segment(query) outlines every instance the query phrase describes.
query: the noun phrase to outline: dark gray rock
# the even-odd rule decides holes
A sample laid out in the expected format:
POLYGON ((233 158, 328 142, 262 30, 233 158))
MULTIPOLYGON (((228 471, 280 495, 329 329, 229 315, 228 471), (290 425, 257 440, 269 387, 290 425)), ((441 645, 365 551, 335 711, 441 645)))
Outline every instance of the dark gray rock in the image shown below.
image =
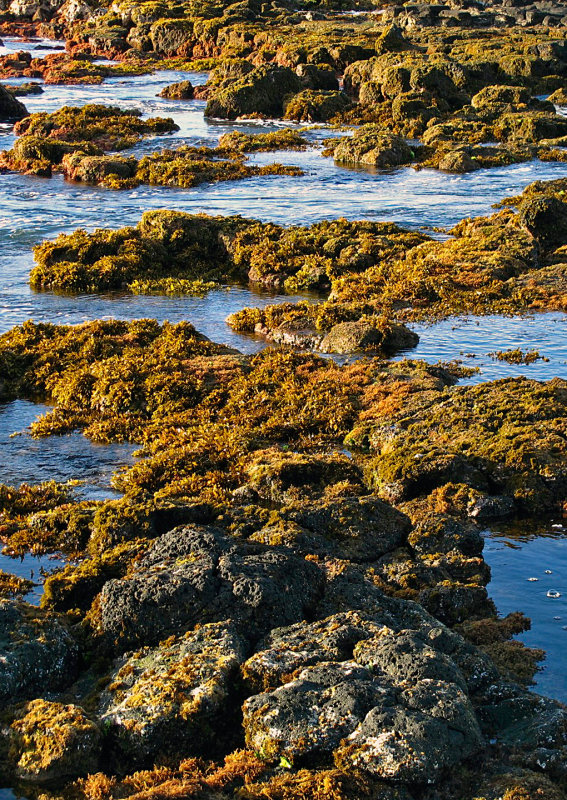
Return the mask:
POLYGON ((67 627, 57 615, 48 613, 20 601, 2 600, 0 604, 0 701, 8 701, 37 696, 38 691, 46 692, 56 690, 72 683, 76 675, 78 658, 78 648, 67 627))
POLYGON ((170 634, 180 634, 200 623, 232 619, 248 638, 257 638, 280 623, 288 624, 303 619, 316 602, 322 586, 322 573, 318 567, 282 548, 268 547, 253 543, 238 544, 214 528, 185 527, 176 529, 158 539, 146 556, 138 564, 135 573, 127 579, 108 581, 101 594, 102 625, 110 640, 114 640, 120 649, 139 644, 151 644, 170 634))

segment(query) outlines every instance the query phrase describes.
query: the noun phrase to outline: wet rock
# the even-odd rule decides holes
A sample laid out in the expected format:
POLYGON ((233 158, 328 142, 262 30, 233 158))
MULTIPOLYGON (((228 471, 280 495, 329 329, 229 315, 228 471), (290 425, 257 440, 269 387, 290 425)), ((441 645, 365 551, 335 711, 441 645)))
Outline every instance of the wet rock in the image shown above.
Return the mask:
POLYGON ((63 173, 69 180, 85 182, 94 185, 101 183, 110 176, 123 180, 127 180, 134 177, 138 163, 134 157, 127 158, 116 156, 91 156, 80 153, 74 153, 64 156, 61 163, 63 173))
POLYGON ((109 581, 104 587, 101 596, 101 624, 109 640, 115 640, 119 649, 125 650, 129 645, 154 643, 166 635, 183 633, 198 623, 211 622, 231 618, 246 637, 257 638, 277 624, 293 622, 303 618, 316 601, 322 582, 320 570, 313 564, 285 550, 251 543, 238 544, 213 528, 186 527, 174 530, 158 539, 145 557, 141 559, 132 575, 126 579, 109 581))
POLYGON ((402 137, 387 132, 374 125, 368 125, 356 130, 352 137, 344 137, 334 151, 333 158, 337 163, 360 164, 383 168, 395 167, 410 163, 414 158, 414 153, 402 137))
POLYGON ((468 147, 451 150, 440 157, 438 164, 438 168, 443 171, 459 174, 468 173, 480 169, 480 166, 471 154, 468 147))
POLYGON ((177 639, 168 640, 155 649, 145 648, 117 662, 114 666, 109 687, 102 693, 98 711, 107 735, 120 753, 116 758, 117 763, 153 764, 158 754, 196 753, 209 754, 211 747, 219 747, 222 738, 223 720, 234 712, 229 701, 236 696, 235 688, 239 665, 245 660, 247 647, 231 623, 213 623, 198 628, 177 639))
POLYGON ((42 783, 67 780, 85 776, 98 770, 101 747, 101 734, 97 725, 87 717, 83 709, 75 705, 68 705, 37 699, 27 704, 13 723, 10 730, 10 757, 17 778, 25 782, 42 783))
POLYGON ((0 122, 15 122, 22 119, 28 115, 28 111, 22 103, 16 99, 12 93, 2 86, 0 86, 0 122))
POLYGON ((182 100, 186 100, 193 99, 194 95, 194 88, 192 83, 188 80, 184 80, 164 87, 158 96, 169 99, 182 100))
POLYGON ((54 614, 47 613, 25 603, 17 601, 0 601, 0 699, 6 701, 33 696, 40 686, 43 691, 53 691, 71 683, 76 675, 78 650, 77 646, 61 618, 54 614))
POLYGON ((419 341, 418 335, 402 324, 392 324, 378 327, 375 323, 362 321, 338 323, 323 338, 318 349, 325 353, 345 353, 376 350, 384 352, 395 352, 402 349, 415 347, 419 341))

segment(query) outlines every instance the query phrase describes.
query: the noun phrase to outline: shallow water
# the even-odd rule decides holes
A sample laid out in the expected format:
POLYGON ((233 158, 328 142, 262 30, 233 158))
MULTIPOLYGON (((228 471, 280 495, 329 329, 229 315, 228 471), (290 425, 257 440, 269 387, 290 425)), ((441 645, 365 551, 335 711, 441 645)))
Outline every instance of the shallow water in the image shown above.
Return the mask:
POLYGON ((558 520, 551 520, 535 526, 525 523, 512 526, 495 526, 488 532, 484 555, 493 572, 493 579, 489 587, 490 593, 502 615, 521 609, 532 621, 532 629, 521 635, 520 639, 530 646, 546 650, 547 657, 536 677, 535 691, 567 701, 567 674, 564 668, 564 659, 567 646, 567 528, 558 520), (561 596, 548 596, 548 591, 561 596))
MULTIPOLYGON (((531 181, 567 175, 565 164, 534 162, 459 176, 409 168, 383 172, 337 167, 330 158, 322 158, 318 142, 335 132, 327 128, 305 132, 313 145, 308 151, 260 154, 251 159, 258 163, 280 162, 302 166, 304 177, 268 177, 202 186, 189 190, 142 186, 132 191, 119 192, 67 183, 59 176, 49 179, 0 174, 0 332, 29 319, 72 324, 98 318, 189 320, 210 338, 252 353, 264 346, 262 340, 233 334, 224 321, 227 315, 247 305, 259 306, 291 299, 236 287, 209 293, 205 298, 109 295, 67 296, 32 292, 28 285, 33 245, 77 228, 118 227, 135 224, 145 209, 166 208, 213 214, 240 214, 286 225, 307 224, 327 218, 390 220, 413 228, 450 227, 464 217, 490 213, 492 204, 506 196, 517 194, 531 181)), ((562 529, 545 527, 518 538, 499 527, 487 532, 486 557, 494 572, 490 590, 502 614, 519 609, 533 617, 533 628, 522 640, 548 650, 546 668, 538 677, 538 689, 567 701, 567 688, 561 660, 567 638, 567 539, 562 529), (550 599, 546 594, 549 588, 562 592, 562 598, 550 599), (554 575, 544 575, 551 562, 554 575), (540 577, 538 582, 528 582, 527 577, 540 577)), ((567 379, 567 341, 564 314, 541 314, 530 317, 453 319, 431 326, 414 326, 421 339, 416 349, 402 355, 433 361, 458 359, 481 370, 467 380, 471 383, 524 374, 542 381, 558 375, 567 379), (538 350, 548 361, 539 360, 530 365, 513 365, 491 359, 489 352, 518 348, 538 350)), ((140 109, 144 115, 172 116, 181 128, 175 135, 142 141, 133 151, 137 154, 182 143, 215 145, 221 134, 230 130, 263 131, 279 128, 283 123, 250 121, 239 124, 204 120, 202 101, 174 101, 155 97, 165 84, 188 78, 195 84, 205 83, 206 74, 171 71, 137 77, 113 78, 98 86, 46 86, 44 94, 22 99, 31 112, 96 102, 140 109)), ((0 482, 17 483, 24 481, 85 479, 84 492, 93 497, 108 496, 110 473, 131 458, 132 449, 124 446, 96 447, 77 435, 34 441, 29 437, 7 438, 12 430, 24 428, 43 408, 16 402, 0 408, 0 482)), ((7 38, 0 53, 33 48, 35 56, 52 43, 41 41, 26 43, 7 38)), ((9 126, 0 127, 0 148, 10 147, 14 138, 9 126)), ((12 562, 12 571, 38 569, 38 563, 25 560, 22 565, 12 562)))

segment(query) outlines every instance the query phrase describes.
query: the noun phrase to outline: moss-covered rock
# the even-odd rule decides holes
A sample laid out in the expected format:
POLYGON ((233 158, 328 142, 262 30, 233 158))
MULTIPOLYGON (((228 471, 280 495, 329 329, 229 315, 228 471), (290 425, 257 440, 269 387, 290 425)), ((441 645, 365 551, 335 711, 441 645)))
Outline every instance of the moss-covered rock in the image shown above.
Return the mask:
MULTIPOLYGON (((227 717, 234 715, 238 702, 237 682, 239 665, 245 660, 247 646, 230 623, 217 623, 202 626, 176 639, 171 639, 152 650, 146 648, 114 664, 109 685, 100 697, 99 714, 112 745, 115 761, 123 767, 125 761, 131 765, 152 765, 157 755, 174 755, 178 753, 210 755, 210 747, 220 750, 222 737, 219 732, 227 717)), ((226 730, 226 739, 230 741, 230 732, 226 730)))
POLYGON ((374 125, 370 125, 357 129, 352 137, 344 137, 334 150, 333 157, 336 162, 350 164, 359 164, 382 168, 396 167, 407 164, 414 160, 415 154, 403 138, 387 132, 374 125))

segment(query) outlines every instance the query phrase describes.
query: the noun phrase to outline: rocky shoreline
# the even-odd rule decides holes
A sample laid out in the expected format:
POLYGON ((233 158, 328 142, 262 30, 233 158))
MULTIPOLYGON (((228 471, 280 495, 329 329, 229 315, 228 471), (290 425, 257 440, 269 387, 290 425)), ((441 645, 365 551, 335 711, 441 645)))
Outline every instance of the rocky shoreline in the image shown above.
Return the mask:
MULTIPOLYGON (((418 343, 411 324, 467 315, 566 311, 567 178, 531 184, 489 216, 466 219, 440 237, 388 223, 338 219, 288 228, 258 220, 148 209, 135 227, 67 233, 37 246, 29 283, 35 291, 191 294, 238 282, 286 292, 316 291, 318 298, 238 311, 228 319, 233 329, 274 343, 253 357, 208 339, 188 323, 106 320, 68 326, 28 321, 0 336, 0 403, 26 399, 52 407, 30 427, 35 438, 79 431, 96 443, 137 443, 139 459, 113 476, 119 499, 79 501, 68 484, 0 486, 0 538, 11 554, 63 552, 72 560, 45 580, 40 608, 25 601, 32 584, 4 572, 0 581, 0 781, 31 800, 196 798, 200 800, 563 800, 567 795, 567 707, 528 689, 544 653, 513 638, 531 625, 520 610, 501 619, 489 595, 490 570, 483 558, 483 528, 494 521, 564 514, 567 488, 567 381, 509 378, 462 386, 468 370, 460 364, 388 359, 418 343), (350 356, 335 362, 313 351, 350 356)), ((160 95, 181 102, 205 101, 209 118, 258 117, 336 125, 325 151, 338 165, 393 169, 410 165, 458 173, 534 159, 565 161, 567 121, 557 110, 567 98, 567 16, 559 3, 453 1, 447 5, 235 3, 114 3, 0 0, 0 32, 65 38, 66 51, 35 59, 25 52, 0 56, 1 77, 85 83, 167 67, 211 71, 204 87, 179 80, 160 95)), ((95 104, 28 115, 15 87, 0 88, 0 120, 15 123, 15 145, 0 156, 0 169, 49 179, 51 175, 117 190, 146 185, 183 188, 262 175, 302 175, 297 167, 255 164, 253 153, 306 149, 313 141, 294 127, 261 134, 225 133, 214 148, 183 145, 134 156, 129 147, 177 131, 176 121, 95 104)), ((530 358, 521 351, 494 358, 530 358)))

